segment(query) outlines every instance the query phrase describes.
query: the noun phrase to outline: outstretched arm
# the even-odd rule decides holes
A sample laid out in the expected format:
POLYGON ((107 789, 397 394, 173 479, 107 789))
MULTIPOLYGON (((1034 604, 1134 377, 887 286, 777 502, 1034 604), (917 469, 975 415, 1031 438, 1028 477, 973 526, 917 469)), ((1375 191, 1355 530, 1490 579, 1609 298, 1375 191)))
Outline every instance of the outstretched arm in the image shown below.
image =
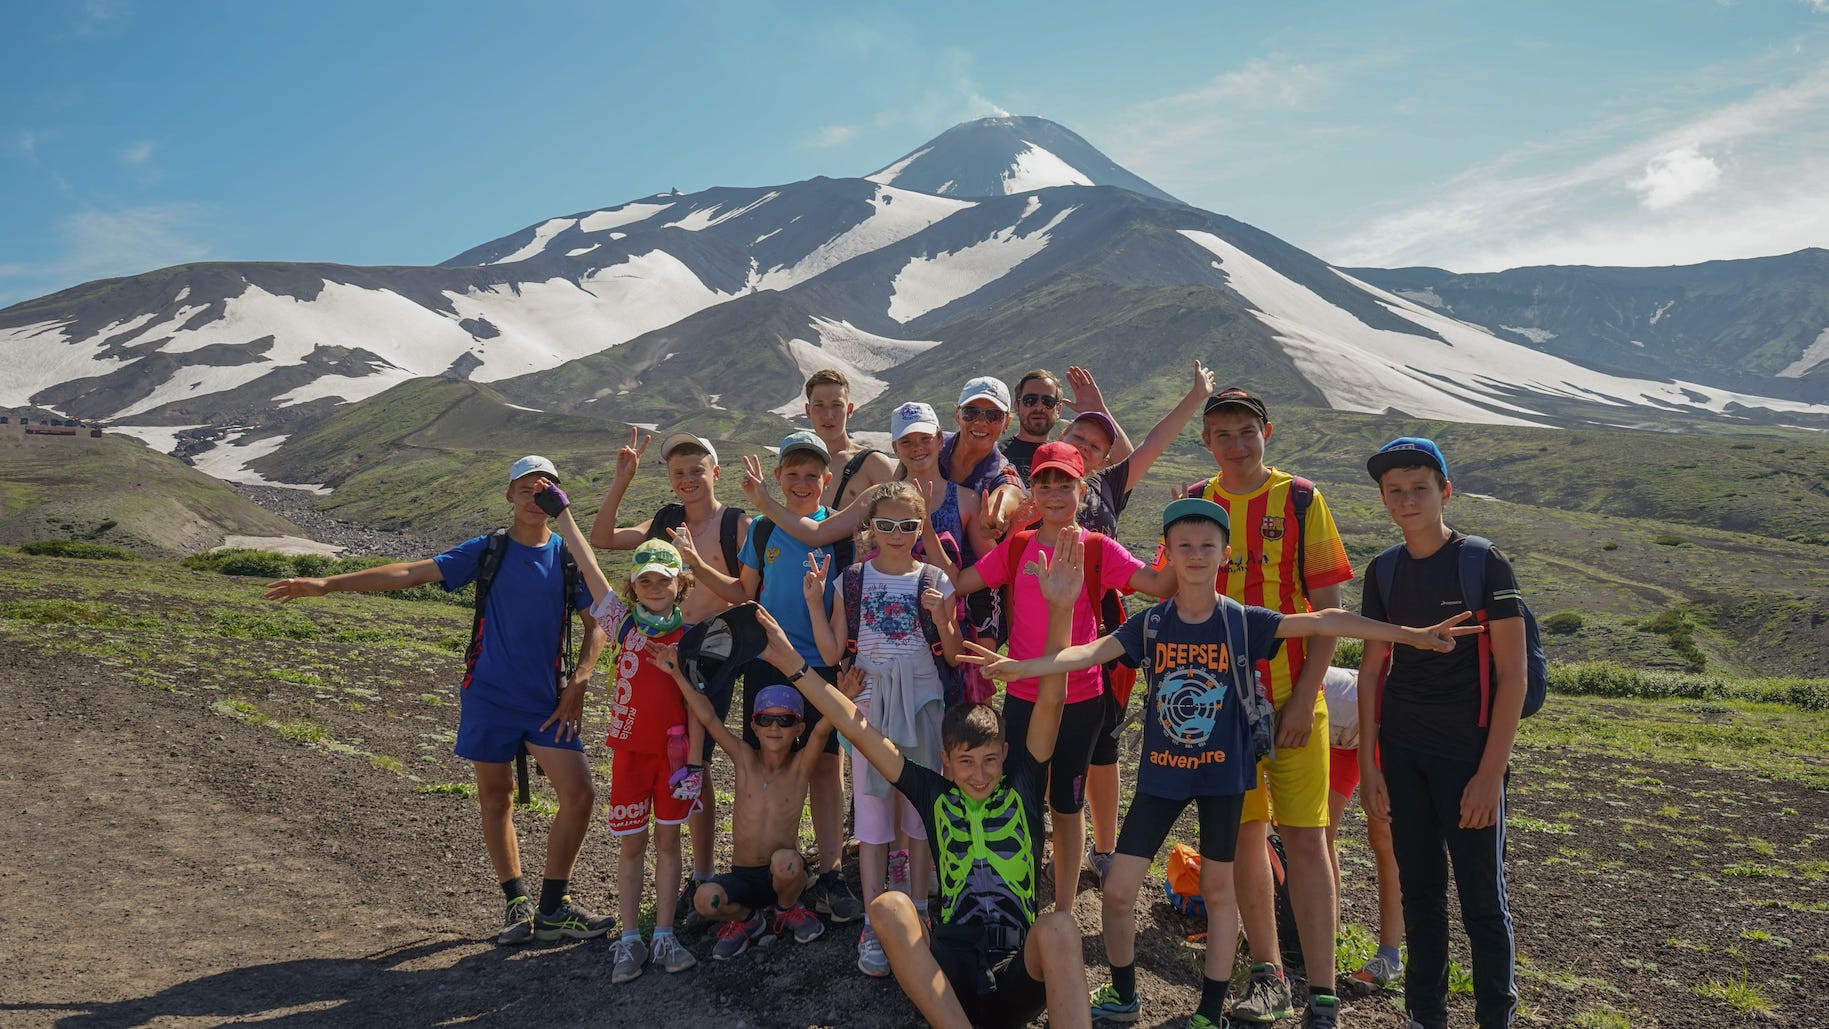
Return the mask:
POLYGON ((846 617, 842 601, 832 605, 833 610, 828 613, 825 602, 827 579, 833 560, 832 555, 811 554, 808 558, 809 567, 803 578, 803 599, 807 605, 815 642, 824 665, 836 666, 844 655, 844 643, 846 631, 846 617))
POLYGON ((598 549, 629 550, 637 548, 646 538, 651 524, 651 519, 633 526, 619 528, 616 523, 620 503, 639 468, 641 459, 653 436, 641 437, 637 429, 631 426, 629 443, 618 452, 615 476, 594 521, 590 535, 590 544, 598 549))
POLYGON ((1462 624, 1473 616, 1469 610, 1425 628, 1402 626, 1357 615, 1338 608, 1282 616, 1276 632, 1278 638, 1317 636, 1346 637, 1402 644, 1443 653, 1454 650, 1458 637, 1484 632, 1483 626, 1462 624))
POLYGON ((1113 464, 1122 460, 1133 452, 1132 444, 1114 415, 1108 409, 1096 380, 1090 371, 1081 367, 1073 366, 1068 369, 1068 383, 1074 394, 1072 399, 1065 402, 1068 408, 1078 414, 1096 411, 1110 417, 1117 430, 1117 436, 1109 452, 1109 459, 1113 464))
POLYGON ((784 674, 792 677, 791 682, 825 717, 825 722, 842 734, 885 780, 893 784, 900 780, 906 760, 896 746, 868 723, 851 699, 862 687, 863 674, 855 668, 841 674, 841 681, 847 685, 848 693, 842 692, 827 680, 807 667, 807 663, 793 647, 779 626, 766 610, 758 610, 757 619, 770 638, 762 657, 784 674))
POLYGON ((1045 656, 1023 660, 1011 659, 970 641, 965 642, 961 662, 980 665, 985 676, 1005 681, 1038 677, 1074 671, 1115 660, 1123 655, 1123 645, 1112 636, 1105 636, 1086 644, 1065 646, 1070 636, 1073 611, 1083 589, 1084 546, 1073 529, 1063 529, 1051 563, 1045 553, 1039 552, 1041 560, 1029 563, 1023 574, 1036 575, 1050 608, 1050 629, 1052 633, 1056 606, 1063 607, 1068 634, 1057 647, 1051 642, 1045 649, 1054 652, 1045 656))
POLYGON ((595 556, 594 550, 577 524, 569 508, 569 497, 557 484, 541 478, 535 500, 554 520, 554 527, 565 543, 582 573, 585 585, 595 599, 599 601, 611 594, 612 587, 595 556))
POLYGON ((442 580, 442 574, 432 558, 416 561, 395 563, 324 578, 294 577, 271 582, 266 586, 265 598, 283 603, 302 597, 318 597, 333 592, 373 592, 399 590, 442 580))
MULTIPOLYGON (((1130 453, 1129 482, 1125 486, 1133 486, 1140 482, 1156 460, 1162 455, 1193 416, 1201 410, 1207 397, 1212 393, 1216 382, 1213 372, 1196 359, 1194 363, 1193 384, 1180 403, 1150 430, 1141 444, 1130 453)), ((1111 453, 1112 464, 1122 460, 1115 443, 1111 453)))
POLYGON ((768 491, 760 457, 746 455, 744 459, 745 473, 742 490, 747 500, 775 523, 777 527, 812 548, 827 546, 850 537, 862 523, 867 507, 861 496, 851 504, 820 521, 807 516, 792 514, 768 491))
MULTIPOLYGON (((683 697, 686 708, 693 717, 734 762, 741 762, 744 745, 724 724, 707 698, 685 678, 678 665, 677 645, 663 645, 650 638, 644 638, 646 651, 658 666, 673 678, 683 697)), ((697 757, 703 751, 689 751, 692 756, 697 757)))

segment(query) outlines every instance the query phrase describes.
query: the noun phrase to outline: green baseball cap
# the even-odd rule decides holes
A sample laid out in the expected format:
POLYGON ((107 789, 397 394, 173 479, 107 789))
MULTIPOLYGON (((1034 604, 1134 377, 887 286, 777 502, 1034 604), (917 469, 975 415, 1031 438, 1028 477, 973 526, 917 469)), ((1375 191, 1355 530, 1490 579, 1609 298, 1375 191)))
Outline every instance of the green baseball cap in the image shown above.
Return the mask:
POLYGON ((1215 522, 1230 536, 1229 517, 1224 507, 1210 500, 1194 497, 1177 499, 1164 508, 1162 523, 1164 530, 1173 523, 1187 517, 1199 517, 1215 522))
POLYGON ((656 539, 644 541, 634 552, 629 578, 631 582, 648 571, 658 572, 670 578, 677 578, 683 570, 683 561, 677 549, 666 541, 656 539))

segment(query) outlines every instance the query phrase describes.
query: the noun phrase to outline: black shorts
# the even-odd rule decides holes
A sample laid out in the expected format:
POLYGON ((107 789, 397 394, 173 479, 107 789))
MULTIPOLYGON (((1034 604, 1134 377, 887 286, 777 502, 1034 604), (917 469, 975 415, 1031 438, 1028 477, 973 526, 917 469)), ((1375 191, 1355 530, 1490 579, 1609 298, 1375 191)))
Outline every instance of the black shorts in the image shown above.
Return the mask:
POLYGON ((934 958, 957 995, 968 1021, 975 1027, 1021 1027, 1027 1025, 1046 1010, 1046 986, 1028 975, 1021 949, 989 960, 975 947, 948 941, 936 935, 931 946, 934 958))
POLYGON ((1191 800, 1198 805, 1199 850, 1203 858, 1220 863, 1234 861, 1244 795, 1204 796, 1175 800, 1139 792, 1135 794, 1125 815, 1116 843, 1116 852, 1153 861, 1174 824, 1191 800))
MULTIPOLYGON (((768 662, 757 658, 744 668, 744 676, 741 739, 752 748, 759 748, 759 741, 751 721, 754 713, 754 697, 768 685, 789 684, 787 675, 768 662)), ((824 716, 809 700, 804 702, 805 721, 801 735, 794 745, 799 750, 813 729, 824 716)), ((839 754, 839 735, 835 732, 828 735, 824 745, 824 753, 839 754)), ((813 672, 836 684, 838 671, 831 667, 812 666, 813 672)))
POLYGON ((1105 718, 1097 732, 1089 762, 1091 766, 1116 765, 1119 759, 1118 739, 1116 735, 1123 720, 1124 712, 1118 707, 1116 695, 1111 686, 1111 671, 1109 666, 1101 666, 1105 688, 1100 698, 1104 702, 1105 718))
POLYGON ((710 882, 722 888, 731 903, 749 909, 752 913, 765 910, 778 902, 770 867, 764 866, 733 866, 731 871, 713 876, 710 882))
MULTIPOLYGON (((1063 709, 1059 732, 1050 764, 1049 806, 1053 811, 1064 814, 1078 813, 1083 809, 1085 777, 1108 702, 1101 696, 1066 704, 1063 709)), ((1003 707, 1004 733, 1006 742, 1016 749, 1025 741, 1034 706, 1033 702, 1006 695, 1003 707)))

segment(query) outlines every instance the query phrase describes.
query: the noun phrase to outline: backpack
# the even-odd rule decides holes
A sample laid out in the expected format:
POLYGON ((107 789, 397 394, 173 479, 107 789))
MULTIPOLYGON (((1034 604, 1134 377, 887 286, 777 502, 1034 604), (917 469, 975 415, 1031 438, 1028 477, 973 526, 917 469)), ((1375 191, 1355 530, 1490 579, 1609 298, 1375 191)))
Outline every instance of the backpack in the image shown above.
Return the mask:
MULTIPOLYGON (((1292 476, 1290 491, 1292 505, 1296 521, 1296 555, 1297 585, 1306 600, 1308 594, 1306 584, 1305 553, 1306 517, 1315 495, 1316 489, 1313 481, 1301 476, 1292 476)), ((1185 497, 1201 499, 1213 499, 1206 495, 1208 487, 1215 480, 1207 479, 1190 484, 1184 491, 1185 497)))
MULTIPOLYGON (((1486 599, 1485 574, 1487 556, 1493 547, 1491 540, 1469 534, 1463 539, 1458 568, 1459 586, 1464 605, 1473 613, 1474 624, 1489 626, 1488 612, 1481 606, 1486 599)), ((1521 717, 1528 717, 1540 710, 1546 698, 1548 674, 1546 656, 1536 618, 1519 593, 1517 597, 1525 625, 1526 685, 1521 717)), ((1477 635, 1480 684, 1480 713, 1477 725, 1485 729, 1489 724, 1493 690, 1493 659, 1489 632, 1477 635)), ((1394 575, 1404 544, 1398 543, 1388 548, 1374 560, 1381 596, 1388 618, 1394 575)))
MULTIPOLYGON (((508 540, 508 530, 500 527, 488 536, 478 560, 474 590, 473 619, 470 642, 465 655, 466 674, 462 685, 467 688, 471 681, 476 663, 480 656, 486 597, 504 557, 508 540)), ((555 658, 555 669, 560 679, 570 675, 573 670, 572 639, 572 616, 575 611, 573 600, 581 584, 581 574, 573 557, 561 538, 560 551, 564 599, 562 613, 562 636, 560 648, 555 658)))
MULTIPOLYGON (((740 575, 740 559, 741 543, 738 538, 743 510, 726 505, 720 525, 720 548, 726 564, 726 571, 733 575, 740 575)), ((673 542, 669 532, 684 526, 686 514, 684 506, 678 503, 670 503, 661 507, 650 522, 650 527, 645 538, 673 542)))
MULTIPOLYGON (((938 589, 941 573, 937 567, 924 563, 919 566, 920 574, 916 597, 917 619, 930 652, 941 684, 944 707, 950 708, 964 700, 964 679, 960 671, 947 661, 938 628, 928 611, 919 601, 920 594, 928 589, 938 589)), ((862 582, 865 565, 857 564, 844 569, 842 575, 842 590, 844 609, 847 621, 843 660, 847 664, 855 664, 858 651, 858 638, 861 621, 862 582)))
MULTIPOLYGON (((1259 690, 1255 670, 1251 667, 1248 626, 1243 605, 1229 597, 1218 595, 1226 621, 1229 668, 1235 698, 1241 705, 1246 718, 1255 760, 1270 759, 1275 753, 1276 713, 1271 699, 1259 690)), ((1175 601, 1171 599, 1153 606, 1142 615, 1145 619, 1143 652, 1147 661, 1163 617, 1174 608, 1175 601)))
POLYGON ((1171 850, 1165 868, 1164 888, 1167 900, 1172 908, 1182 915, 1197 917, 1206 915, 1206 906, 1200 884, 1201 856, 1197 850, 1185 843, 1177 842, 1171 850))
MULTIPOLYGON (((1125 620, 1122 604, 1115 604, 1117 615, 1113 622, 1103 602, 1106 591, 1102 589, 1102 560, 1106 538, 1102 534, 1088 531, 1084 539, 1086 556, 1083 568, 1083 587, 1087 601, 1095 615, 1095 636, 1104 636, 1115 630, 1125 620)), ((1008 576, 1005 587, 1013 598, 1014 585, 1021 570, 1022 558, 1030 541, 1036 536, 1036 530, 1024 529, 1012 534, 1007 548, 1008 576)), ((1116 661, 1109 669, 1111 685, 1120 713, 1127 707, 1137 679, 1138 670, 1116 661)), ((1005 602, 1005 609, 1014 611, 1013 603, 1005 602)))

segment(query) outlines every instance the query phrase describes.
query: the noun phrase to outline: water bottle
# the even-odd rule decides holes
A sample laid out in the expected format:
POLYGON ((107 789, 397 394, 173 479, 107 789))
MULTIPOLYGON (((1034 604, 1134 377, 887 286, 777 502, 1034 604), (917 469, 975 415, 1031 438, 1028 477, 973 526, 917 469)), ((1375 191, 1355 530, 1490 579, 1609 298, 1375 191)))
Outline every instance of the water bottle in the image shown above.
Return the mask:
POLYGON ((686 726, 676 725, 668 728, 666 752, 670 774, 679 772, 687 763, 688 740, 686 726))

